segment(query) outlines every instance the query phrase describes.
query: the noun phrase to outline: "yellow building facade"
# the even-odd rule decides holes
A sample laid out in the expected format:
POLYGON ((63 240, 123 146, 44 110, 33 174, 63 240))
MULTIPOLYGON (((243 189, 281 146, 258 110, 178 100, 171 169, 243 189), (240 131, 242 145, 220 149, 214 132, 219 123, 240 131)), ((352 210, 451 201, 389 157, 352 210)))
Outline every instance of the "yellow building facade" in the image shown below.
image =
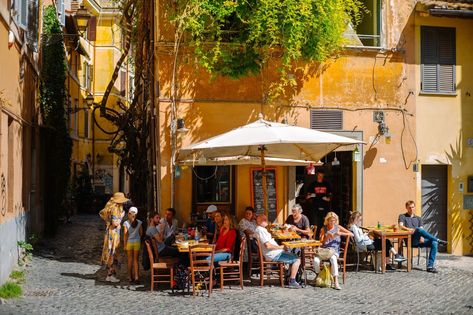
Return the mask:
MULTIPOLYGON (((109 121, 101 117, 99 109, 94 111, 87 97, 93 98, 95 105, 100 103, 122 51, 122 36, 118 10, 114 1, 88 1, 84 0, 81 4, 85 7, 91 16, 87 28, 79 42, 68 54, 69 74, 67 83, 68 87, 70 108, 69 113, 69 120, 70 134, 73 140, 72 173, 77 177, 82 168, 86 167, 90 173, 92 184, 95 194, 105 196, 109 195, 118 190, 126 191, 126 180, 124 172, 119 172, 118 157, 108 151, 112 136, 108 133, 112 133, 117 129, 109 121)), ((107 107, 118 110, 117 102, 127 105, 132 91, 133 74, 127 63, 122 68, 109 97, 107 101, 107 107)), ((71 1, 65 8, 66 15, 72 19, 77 11, 80 1, 71 1)))
POLYGON ((471 40, 473 33, 473 4, 461 0, 455 3, 427 1, 421 1, 416 7, 414 18, 416 39, 415 64, 416 83, 415 88, 417 116, 416 121, 417 139, 419 151, 419 162, 423 168, 417 179, 418 203, 434 204, 440 201, 446 207, 446 211, 438 214, 446 217, 445 228, 450 251, 455 254, 473 254, 473 99, 471 95, 473 88, 473 61, 471 57, 473 48, 471 40), (437 87, 425 86, 431 81, 423 77, 423 70, 425 56, 422 51, 423 45, 430 34, 439 34, 439 57, 443 58, 441 67, 454 66, 446 72, 439 71, 437 87), (433 171, 440 174, 427 179, 424 174, 433 171), (446 176, 446 184, 437 184, 446 176), (440 194, 446 189, 446 201, 440 194), (450 34, 451 40, 449 42, 445 34, 450 34), (454 60, 448 60, 449 51, 454 60), (426 184, 434 188, 426 189, 426 184))
MULTIPOLYGON (((212 203, 231 212, 240 220, 247 205, 254 205, 253 187, 254 166, 236 166, 205 169, 189 166, 173 167, 173 156, 181 148, 256 120, 261 112, 266 120, 285 122, 303 127, 320 129, 363 140, 366 145, 337 150, 338 165, 334 162, 334 152, 321 160, 338 189, 336 196, 338 203, 332 203, 332 209, 340 214, 344 223, 349 212, 355 210, 363 212, 363 225, 395 224, 400 214, 405 212, 405 201, 416 200, 417 214, 423 217, 426 229, 449 241, 448 251, 457 254, 472 254, 472 213, 463 202, 471 205, 469 188, 473 189, 472 167, 471 102, 471 44, 472 20, 463 16, 442 17, 430 15, 418 1, 363 1, 371 13, 366 14, 358 28, 345 34, 349 42, 339 57, 328 60, 323 64, 300 64, 292 75, 297 81, 297 87, 289 99, 280 99, 269 104, 262 101, 270 83, 277 79, 276 66, 270 63, 259 76, 235 80, 221 77, 211 80, 208 74, 198 68, 189 49, 183 45, 177 59, 177 102, 174 110, 171 92, 174 58, 173 52, 174 34, 167 18, 167 1, 163 0, 156 3, 156 64, 159 92, 158 161, 157 179, 160 183, 160 209, 174 205, 181 221, 190 222, 191 216, 200 214, 212 203), (447 95, 427 93, 421 89, 421 69, 430 67, 421 57, 421 26, 442 26, 456 29, 455 93, 447 95), (223 187, 205 192, 207 182, 216 180, 219 176, 226 179, 217 183, 223 187), (175 132, 173 126, 182 119, 188 129, 186 133, 175 132), (388 132, 380 132, 381 123, 389 128, 388 132), (175 135, 176 147, 172 146, 175 135)), ((275 220, 282 222, 295 202, 298 183, 308 178, 302 167, 268 166, 275 169, 276 213, 275 220)))

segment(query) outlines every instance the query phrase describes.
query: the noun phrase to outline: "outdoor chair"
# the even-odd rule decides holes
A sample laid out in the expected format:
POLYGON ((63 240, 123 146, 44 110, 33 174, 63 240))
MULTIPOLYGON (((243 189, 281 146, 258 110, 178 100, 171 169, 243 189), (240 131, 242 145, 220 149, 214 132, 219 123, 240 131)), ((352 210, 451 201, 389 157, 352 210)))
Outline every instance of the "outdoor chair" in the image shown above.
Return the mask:
POLYGON ((281 287, 284 287, 284 263, 275 261, 265 261, 262 250, 262 245, 259 239, 257 239, 256 242, 258 248, 260 268, 260 286, 263 287, 264 285, 264 275, 266 274, 268 282, 271 278, 271 274, 278 274, 281 287), (274 267, 278 268, 275 270, 272 268, 274 267))
POLYGON ((247 242, 247 247, 246 245, 248 256, 247 254, 248 266, 248 277, 251 281, 251 277, 253 273, 253 271, 260 271, 260 265, 259 261, 260 257, 257 244, 257 239, 250 237, 249 233, 245 233, 245 237, 247 242))
POLYGON ((215 252, 215 244, 198 244, 189 247, 190 265, 189 269, 191 274, 192 293, 195 297, 196 291, 202 284, 206 286, 208 293, 209 298, 213 288, 214 256, 215 252))
POLYGON ((362 260, 367 260, 370 256, 370 260, 374 267, 375 272, 377 272, 376 266, 377 264, 376 259, 377 261, 377 251, 375 250, 360 250, 357 245, 354 239, 354 237, 350 237, 351 239, 351 246, 350 246, 354 253, 356 253, 356 272, 360 271, 359 270, 360 262, 360 256, 364 257, 363 258, 362 260))
POLYGON ((239 281, 241 289, 243 289, 243 256, 245 248, 246 242, 246 237, 244 236, 240 238, 239 254, 239 258, 236 262, 235 260, 229 261, 221 261, 218 263, 220 272, 220 290, 223 291, 224 282, 233 281, 239 281))
MULTIPOLYGON (((341 236, 340 252, 339 255, 338 261, 339 269, 342 273, 343 284, 345 284, 346 275, 346 271, 347 255, 349 247, 351 236, 341 236)), ((327 260, 322 261, 325 262, 329 260, 327 260)))
POLYGON ((153 252, 152 246, 156 247, 150 244, 154 240, 145 240, 146 249, 147 249, 150 262, 150 285, 151 291, 154 291, 154 283, 169 283, 172 290, 174 289, 173 284, 174 277, 173 266, 178 260, 174 258, 162 258, 160 262, 157 250, 153 252), (155 256, 154 252, 157 254, 155 256))
MULTIPOLYGON (((425 249, 425 255, 426 263, 427 263, 429 258, 430 248, 429 246, 426 246, 424 242, 419 242, 417 246, 415 246, 411 245, 411 265, 413 265, 414 251, 414 249, 417 249, 417 266, 421 265, 420 264, 420 258, 422 254, 422 249, 425 249)), ((404 245, 407 249, 407 246, 405 242, 401 242, 399 248, 399 253, 403 253, 404 249, 404 245)), ((402 265, 402 261, 398 263, 399 269, 402 265)))

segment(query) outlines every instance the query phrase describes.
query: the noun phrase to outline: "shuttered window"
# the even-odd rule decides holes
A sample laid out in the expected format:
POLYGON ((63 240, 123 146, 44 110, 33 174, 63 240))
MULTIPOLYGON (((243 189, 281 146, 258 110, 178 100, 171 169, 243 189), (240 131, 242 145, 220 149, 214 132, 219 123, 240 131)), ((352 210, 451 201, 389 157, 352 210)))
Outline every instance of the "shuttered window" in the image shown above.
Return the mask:
POLYGON ((311 110, 311 129, 326 130, 343 130, 343 112, 336 110, 311 110))
POLYGON ((455 76, 456 55, 455 34, 455 28, 431 27, 421 26, 421 91, 429 93, 452 93, 456 91, 455 76))

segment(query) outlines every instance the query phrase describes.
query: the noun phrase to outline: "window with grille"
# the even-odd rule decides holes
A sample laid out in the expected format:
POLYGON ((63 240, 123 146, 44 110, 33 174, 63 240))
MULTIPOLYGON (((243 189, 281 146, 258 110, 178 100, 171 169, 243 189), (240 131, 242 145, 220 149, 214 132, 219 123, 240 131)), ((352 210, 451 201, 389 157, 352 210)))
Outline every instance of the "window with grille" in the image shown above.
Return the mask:
POLYGON ((336 110, 311 110, 311 120, 310 124, 312 129, 323 130, 343 130, 343 112, 336 110))
POLYGON ((453 93, 456 89, 456 82, 455 69, 456 61, 455 28, 450 28, 421 26, 421 88, 422 92, 431 93, 453 93))

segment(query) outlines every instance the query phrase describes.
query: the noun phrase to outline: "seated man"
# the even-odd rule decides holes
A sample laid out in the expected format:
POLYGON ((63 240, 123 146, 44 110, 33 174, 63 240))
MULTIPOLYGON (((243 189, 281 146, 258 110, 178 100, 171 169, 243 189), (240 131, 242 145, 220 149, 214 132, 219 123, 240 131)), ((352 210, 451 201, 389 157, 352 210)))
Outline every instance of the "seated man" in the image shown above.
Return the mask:
POLYGON ((256 220, 258 225, 255 231, 255 235, 259 240, 262 246, 262 253, 266 260, 273 261, 282 262, 290 265, 290 279, 288 287, 297 289, 301 287, 295 280, 301 261, 296 255, 284 250, 284 246, 278 245, 266 228, 268 224, 266 215, 259 215, 256 220))
POLYGON ((162 220, 161 218, 161 224, 163 224, 164 228, 164 243, 169 246, 173 244, 175 240, 175 236, 178 226, 178 222, 176 218, 175 220, 175 216, 176 212, 174 208, 168 208, 166 211, 165 216, 162 220))
POLYGON ((146 231, 146 235, 152 238, 156 241, 159 257, 179 257, 179 252, 177 248, 166 245, 164 241, 165 224, 159 222, 161 221, 158 212, 151 214, 148 227, 146 231))
POLYGON ((204 229, 208 240, 213 240, 215 232, 216 227, 215 226, 214 216, 216 211, 218 210, 216 206, 212 204, 208 206, 206 211, 205 211, 207 215, 207 220, 206 220, 204 229))
POLYGON ((296 232, 302 237, 310 236, 310 226, 309 219, 303 214, 301 213, 303 212, 302 208, 299 204, 295 204, 292 208, 292 214, 288 216, 285 223, 291 225, 291 230, 296 232))
POLYGON ((256 221, 256 214, 254 208, 250 206, 249 206, 247 207, 246 207, 244 216, 240 221, 238 227, 240 231, 240 236, 244 236, 246 232, 247 234, 251 236, 255 231, 257 226, 256 221))
POLYGON ((414 231, 412 238, 412 246, 416 247, 419 246, 421 236, 424 240, 424 247, 430 247, 429 259, 427 265, 427 272, 438 273, 434 266, 437 253, 438 249, 438 244, 442 245, 446 245, 447 241, 441 240, 424 230, 421 217, 415 216, 415 205, 414 201, 408 200, 405 205, 407 212, 399 216, 399 224, 401 229, 414 231))

